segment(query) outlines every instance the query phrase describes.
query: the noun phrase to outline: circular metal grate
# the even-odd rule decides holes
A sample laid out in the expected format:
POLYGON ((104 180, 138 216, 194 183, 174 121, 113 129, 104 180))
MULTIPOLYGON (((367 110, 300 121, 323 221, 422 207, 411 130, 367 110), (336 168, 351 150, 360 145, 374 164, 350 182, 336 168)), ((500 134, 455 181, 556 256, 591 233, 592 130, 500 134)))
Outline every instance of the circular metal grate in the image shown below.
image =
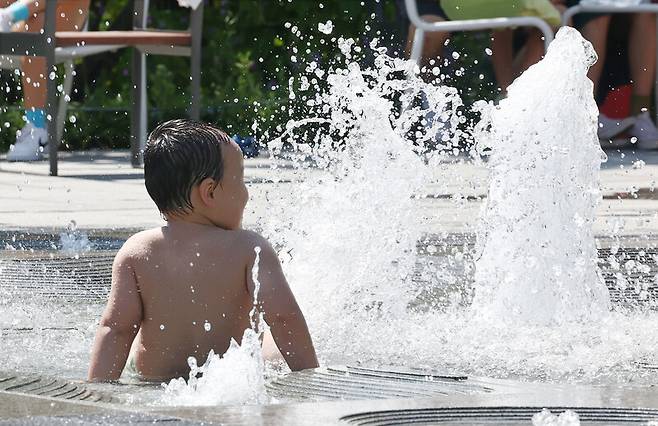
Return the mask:
POLYGON ((54 298, 66 300, 81 300, 100 301, 105 300, 110 288, 112 263, 115 254, 114 250, 103 252, 92 252, 76 257, 59 256, 23 255, 18 257, 0 260, 0 293, 14 297, 41 298, 54 298))
POLYGON ((491 392, 493 389, 471 382, 464 375, 436 374, 425 374, 408 371, 382 370, 349 366, 345 367, 330 367, 291 373, 266 385, 270 395, 280 399, 305 401, 335 399, 346 400, 427 397, 491 392))
MULTIPOLYGON (((379 411, 360 413, 342 417, 340 421, 355 425, 384 426, 393 425, 490 425, 497 425, 530 424, 533 416, 543 409, 536 407, 473 407, 471 408, 437 408, 379 411)), ((577 412, 581 423, 592 425, 646 424, 650 421, 658 421, 658 410, 648 409, 620 408, 561 407, 547 407, 553 414, 557 415, 567 410, 577 412)))
MULTIPOLYGON (((20 297, 92 301, 104 301, 109 291, 113 258, 121 239, 99 240, 93 246, 104 248, 72 257, 57 251, 30 252, 34 249, 4 251, 0 257, 0 294, 20 297)), ((658 248, 644 240, 627 239, 622 242, 629 246, 614 248, 615 244, 605 239, 598 240, 605 247, 599 248, 599 263, 602 275, 610 292, 612 301, 617 307, 630 308, 658 308, 658 282, 655 278, 658 274, 658 248)), ((472 260, 474 240, 472 235, 457 234, 440 237, 430 235, 418 243, 419 256, 414 279, 418 284, 428 284, 427 295, 423 296, 429 300, 440 299, 450 300, 446 292, 459 292, 467 294, 472 286, 473 275, 472 260), (450 272, 456 277, 461 277, 455 283, 434 281, 450 272), (461 253, 460 262, 452 262, 450 256, 457 252, 461 253), (427 266, 430 262, 442 268, 440 273, 427 266)), ((22 235, 3 236, 18 247, 32 247, 41 244, 43 248, 54 247, 55 243, 44 236, 30 234, 29 238, 22 235)))
POLYGON ((0 372, 0 391, 65 399, 75 401, 104 402, 113 402, 113 398, 105 394, 90 390, 82 384, 68 382, 64 380, 35 375, 22 376, 14 373, 4 373, 0 372))

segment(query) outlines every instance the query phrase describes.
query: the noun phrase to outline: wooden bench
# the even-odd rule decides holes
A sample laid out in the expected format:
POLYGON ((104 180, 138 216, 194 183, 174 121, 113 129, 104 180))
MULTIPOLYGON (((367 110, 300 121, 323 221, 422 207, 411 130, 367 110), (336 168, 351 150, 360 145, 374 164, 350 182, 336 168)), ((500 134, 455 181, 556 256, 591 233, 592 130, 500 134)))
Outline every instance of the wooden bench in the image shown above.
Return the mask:
POLYGON ((146 55, 162 55, 185 56, 190 58, 190 71, 191 95, 189 113, 191 118, 199 119, 200 109, 201 46, 203 13, 203 3, 190 12, 190 25, 188 31, 168 31, 147 29, 149 0, 134 0, 133 31, 55 31, 56 0, 47 0, 46 5, 44 31, 40 33, 0 33, 0 56, 11 65, 18 68, 20 56, 42 56, 46 58, 47 70, 54 70, 59 63, 65 63, 64 89, 58 104, 58 91, 54 81, 47 78, 47 95, 46 116, 58 118, 48 120, 50 174, 58 175, 58 146, 61 140, 67 99, 72 85, 74 59, 104 52, 128 48, 133 48, 131 77, 132 81, 132 91, 131 96, 132 106, 130 139, 131 145, 131 162, 136 168, 142 164, 142 152, 147 138, 147 96, 146 55))

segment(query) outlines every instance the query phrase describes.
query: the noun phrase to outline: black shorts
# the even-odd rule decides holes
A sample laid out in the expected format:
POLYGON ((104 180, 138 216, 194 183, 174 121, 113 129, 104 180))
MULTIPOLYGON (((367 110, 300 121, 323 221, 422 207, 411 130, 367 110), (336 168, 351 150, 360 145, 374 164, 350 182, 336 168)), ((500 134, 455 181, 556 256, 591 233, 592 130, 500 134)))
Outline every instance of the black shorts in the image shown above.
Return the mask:
POLYGON ((418 12, 420 16, 427 15, 433 15, 438 16, 445 20, 448 20, 447 16, 440 5, 439 0, 417 0, 417 6, 418 12))

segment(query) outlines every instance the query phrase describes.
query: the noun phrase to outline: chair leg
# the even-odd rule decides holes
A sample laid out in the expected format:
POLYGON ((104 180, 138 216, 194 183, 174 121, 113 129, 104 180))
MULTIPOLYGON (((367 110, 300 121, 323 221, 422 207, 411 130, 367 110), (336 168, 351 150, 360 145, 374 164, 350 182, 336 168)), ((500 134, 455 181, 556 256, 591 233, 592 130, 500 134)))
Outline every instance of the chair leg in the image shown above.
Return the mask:
POLYGON ((54 50, 50 55, 46 56, 46 68, 47 72, 46 85, 47 96, 45 112, 46 114, 46 122, 48 134, 48 144, 49 156, 50 176, 58 176, 58 149, 59 141, 57 133, 57 124, 56 119, 58 111, 57 100, 57 94, 56 81, 48 77, 50 73, 55 71, 54 56, 54 50))
POLYGON ((133 49, 132 66, 132 104, 131 127, 131 162, 134 168, 142 166, 143 152, 146 141, 147 125, 147 89, 146 66, 146 55, 142 52, 135 48, 133 49))
POLYGON ((73 61, 69 60, 64 62, 65 72, 62 91, 59 95, 59 104, 57 118, 57 139, 58 143, 61 143, 63 136, 63 132, 65 125, 67 109, 73 82, 73 76, 74 66, 73 61))
POLYGON ((194 120, 199 120, 200 116, 201 90, 200 86, 201 82, 201 54, 200 49, 193 49, 190 59, 191 63, 191 93, 190 114, 190 118, 194 120))
POLYGON ((191 97, 189 114, 191 119, 195 120, 199 120, 200 116, 201 96, 201 71, 202 49, 203 6, 203 1, 191 14, 190 30, 192 34, 192 39, 190 57, 191 97))

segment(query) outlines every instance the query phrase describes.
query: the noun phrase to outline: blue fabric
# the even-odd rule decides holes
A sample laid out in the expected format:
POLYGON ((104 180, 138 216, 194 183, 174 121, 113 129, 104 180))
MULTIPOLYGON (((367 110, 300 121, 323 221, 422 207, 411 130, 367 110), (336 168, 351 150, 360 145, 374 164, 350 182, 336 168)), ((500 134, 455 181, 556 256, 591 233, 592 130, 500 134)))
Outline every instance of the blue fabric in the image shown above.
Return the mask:
POLYGON ((29 10, 26 4, 20 2, 16 2, 11 5, 6 9, 11 15, 13 22, 27 20, 29 16, 29 10))
POLYGON ((46 125, 45 120, 45 113, 44 109, 37 108, 33 108, 25 111, 25 115, 28 121, 34 126, 38 128, 45 128, 46 125))

